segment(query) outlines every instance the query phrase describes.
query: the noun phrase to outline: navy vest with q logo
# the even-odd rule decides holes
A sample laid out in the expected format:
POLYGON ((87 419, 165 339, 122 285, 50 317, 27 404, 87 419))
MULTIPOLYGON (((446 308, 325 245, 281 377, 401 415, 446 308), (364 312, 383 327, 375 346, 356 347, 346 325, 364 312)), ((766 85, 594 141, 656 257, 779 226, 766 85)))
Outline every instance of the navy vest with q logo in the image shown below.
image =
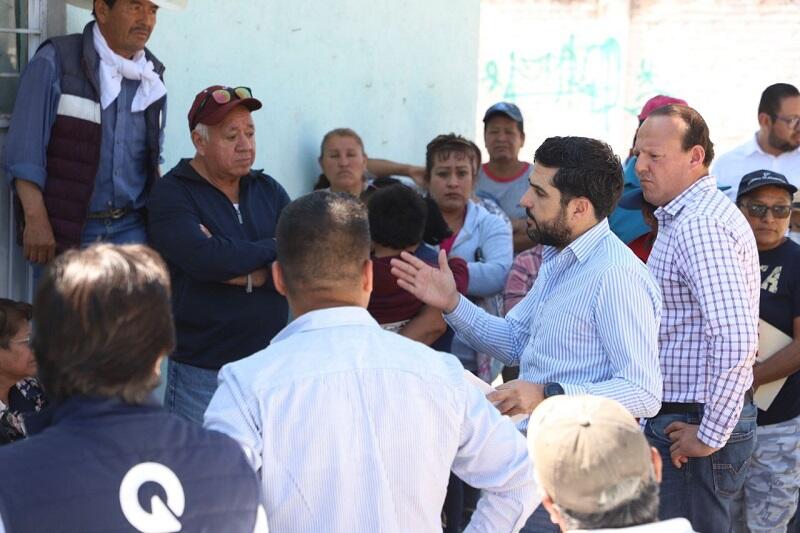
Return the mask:
POLYGON ((28 439, 0 448, 0 514, 7 533, 28 532, 91 531, 191 532, 198 531, 253 532, 260 500, 260 483, 237 443, 223 434, 206 430, 154 406, 134 406, 115 399, 73 397, 54 409, 26 421, 31 435, 28 439))

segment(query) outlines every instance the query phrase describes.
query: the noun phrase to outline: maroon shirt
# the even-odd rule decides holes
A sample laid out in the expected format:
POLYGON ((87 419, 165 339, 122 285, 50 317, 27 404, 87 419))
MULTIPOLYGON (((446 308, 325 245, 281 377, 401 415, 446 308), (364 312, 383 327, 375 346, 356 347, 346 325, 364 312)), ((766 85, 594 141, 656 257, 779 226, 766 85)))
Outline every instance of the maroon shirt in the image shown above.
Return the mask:
MULTIPOLYGON (((418 313, 424 304, 409 292, 398 286, 396 277, 392 275, 390 261, 400 255, 377 258, 373 257, 373 289, 367 310, 379 324, 386 324, 409 320, 418 313)), ((457 289, 461 293, 465 293, 468 287, 469 277, 467 264, 462 258, 452 258, 447 261, 453 273, 457 289)), ((438 266, 430 261, 425 261, 434 266, 438 266)))

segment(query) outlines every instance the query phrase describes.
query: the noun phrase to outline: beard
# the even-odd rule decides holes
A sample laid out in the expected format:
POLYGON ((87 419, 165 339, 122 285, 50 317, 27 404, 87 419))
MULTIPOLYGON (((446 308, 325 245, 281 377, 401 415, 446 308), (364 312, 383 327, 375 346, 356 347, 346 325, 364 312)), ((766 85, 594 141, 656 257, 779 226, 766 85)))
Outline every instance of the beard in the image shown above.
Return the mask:
POLYGON ((789 139, 783 139, 779 137, 775 134, 774 129, 770 129, 767 141, 769 145, 773 148, 782 152, 790 152, 798 148, 798 143, 794 143, 789 139))
POLYGON ((530 239, 536 243, 562 249, 571 243, 571 232, 567 226, 565 210, 562 208, 556 218, 550 222, 538 221, 527 208, 526 214, 533 224, 527 227, 526 232, 530 239))

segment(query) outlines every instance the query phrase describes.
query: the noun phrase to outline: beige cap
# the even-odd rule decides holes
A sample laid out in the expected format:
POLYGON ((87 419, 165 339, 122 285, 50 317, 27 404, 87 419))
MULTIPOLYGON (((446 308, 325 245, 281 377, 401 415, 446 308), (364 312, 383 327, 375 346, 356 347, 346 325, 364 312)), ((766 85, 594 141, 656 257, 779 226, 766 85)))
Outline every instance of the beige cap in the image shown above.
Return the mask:
POLYGON ((583 513, 598 513, 617 507, 636 496, 642 484, 654 476, 650 447, 632 415, 620 403, 607 398, 592 396, 567 396, 559 395, 547 399, 536 408, 531 417, 528 430, 529 449, 541 487, 555 503, 568 510, 583 513))
MULTIPOLYGON (((149 0, 159 7, 163 7, 168 9, 181 10, 185 8, 189 0, 149 0)), ((93 9, 94 0, 67 0, 67 3, 89 10, 93 9)))

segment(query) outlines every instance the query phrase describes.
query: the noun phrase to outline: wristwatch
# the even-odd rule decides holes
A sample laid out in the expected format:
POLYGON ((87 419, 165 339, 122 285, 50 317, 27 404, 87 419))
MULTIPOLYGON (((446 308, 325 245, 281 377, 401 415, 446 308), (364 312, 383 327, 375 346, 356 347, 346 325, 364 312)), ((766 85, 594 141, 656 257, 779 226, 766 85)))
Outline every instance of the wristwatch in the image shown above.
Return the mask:
POLYGON ((563 387, 559 383, 553 382, 545 383, 543 392, 544 398, 548 398, 552 396, 561 395, 565 394, 563 387))

